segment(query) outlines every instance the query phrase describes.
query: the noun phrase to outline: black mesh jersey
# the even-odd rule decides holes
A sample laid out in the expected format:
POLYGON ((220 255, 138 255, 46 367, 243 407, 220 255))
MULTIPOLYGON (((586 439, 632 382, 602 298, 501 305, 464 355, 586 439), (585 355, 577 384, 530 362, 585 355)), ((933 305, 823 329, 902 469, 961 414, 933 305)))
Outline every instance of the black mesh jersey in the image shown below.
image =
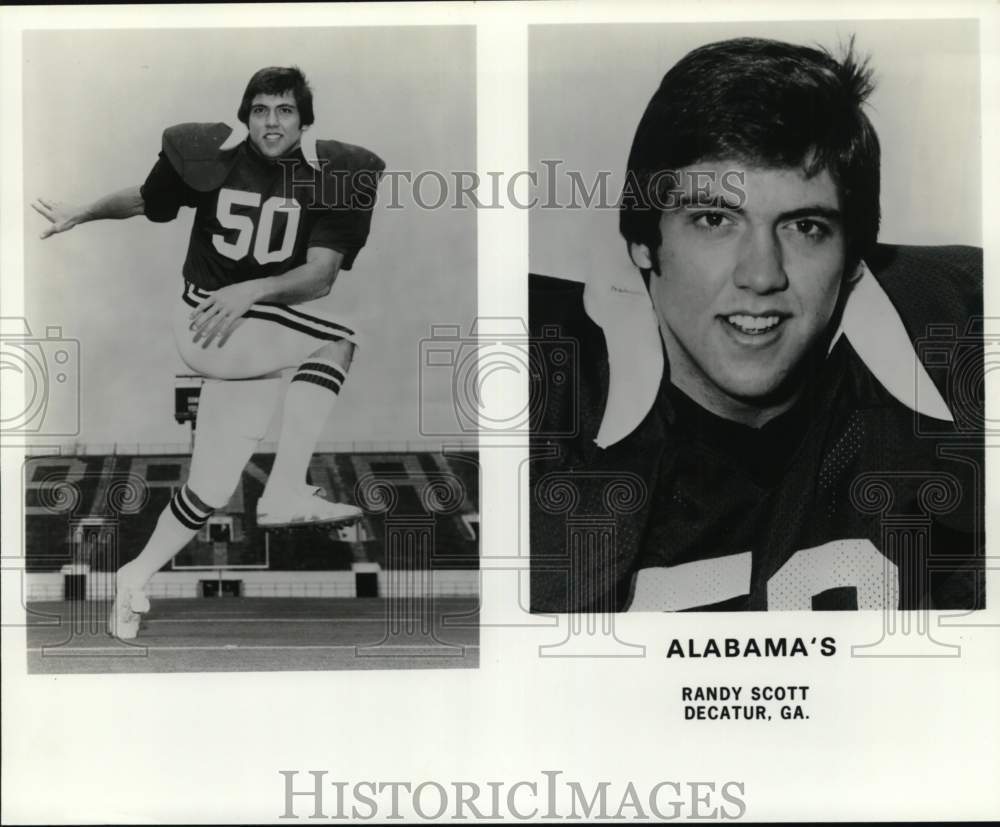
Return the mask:
POLYGON ((981 484, 976 474, 981 448, 976 439, 946 439, 927 434, 929 422, 890 397, 874 379, 844 339, 813 377, 799 403, 758 430, 714 416, 665 381, 656 406, 669 436, 664 445, 636 568, 663 567, 680 573, 684 564, 699 563, 699 578, 736 578, 716 604, 686 606, 692 609, 853 609, 865 593, 876 605, 894 604, 901 608, 969 608, 980 605, 983 536, 981 532, 981 484), (749 572, 737 565, 738 556, 749 553, 749 572))
MULTIPOLYGON (((542 356, 559 348, 572 352, 559 382, 548 382, 532 413, 531 502, 531 606, 534 611, 841 609, 866 606, 976 610, 985 604, 984 347, 981 250, 965 247, 906 247, 879 244, 865 259, 904 325, 916 355, 955 419, 951 422, 923 416, 890 394, 845 337, 815 369, 797 406, 758 430, 713 416, 664 381, 654 406, 630 435, 604 449, 594 445, 607 399, 609 368, 603 331, 585 313, 582 284, 534 275, 530 278, 530 331, 542 356)), ((914 366, 900 354, 899 369, 906 383, 915 382, 914 366)))
POLYGON ((349 190, 350 176, 333 179, 308 164, 299 149, 291 156, 275 160, 265 158, 246 140, 235 149, 230 167, 220 187, 203 192, 191 187, 171 163, 163 151, 141 189, 147 217, 154 221, 172 221, 182 206, 194 207, 196 211, 183 271, 184 277, 199 288, 211 290, 239 282, 279 275, 305 263, 308 247, 324 247, 343 253, 342 269, 349 269, 368 238, 377 177, 368 175, 368 191, 349 190))

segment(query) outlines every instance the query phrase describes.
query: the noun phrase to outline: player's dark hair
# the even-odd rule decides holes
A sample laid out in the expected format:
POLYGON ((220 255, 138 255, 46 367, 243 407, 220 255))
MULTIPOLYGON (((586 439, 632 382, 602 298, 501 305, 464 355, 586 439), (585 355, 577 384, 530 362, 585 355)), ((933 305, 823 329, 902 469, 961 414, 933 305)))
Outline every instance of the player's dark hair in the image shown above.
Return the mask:
POLYGON ((626 183, 620 210, 620 231, 628 243, 646 244, 655 259, 662 240, 659 228, 662 201, 648 192, 651 179, 662 182, 666 171, 679 169, 702 161, 732 158, 747 164, 769 167, 801 167, 809 177, 827 169, 838 188, 845 225, 848 265, 851 269, 877 239, 879 222, 880 150, 877 134, 862 107, 874 87, 867 60, 855 57, 853 37, 840 61, 826 51, 765 39, 740 38, 706 45, 689 53, 667 72, 640 120, 628 159, 626 183))
POLYGON ((291 90, 298 108, 302 126, 311 125, 314 121, 312 91, 303 73, 298 68, 299 67, 268 67, 258 70, 251 78, 244 93, 238 112, 238 118, 244 125, 248 125, 251 103, 257 95, 281 95, 291 90))

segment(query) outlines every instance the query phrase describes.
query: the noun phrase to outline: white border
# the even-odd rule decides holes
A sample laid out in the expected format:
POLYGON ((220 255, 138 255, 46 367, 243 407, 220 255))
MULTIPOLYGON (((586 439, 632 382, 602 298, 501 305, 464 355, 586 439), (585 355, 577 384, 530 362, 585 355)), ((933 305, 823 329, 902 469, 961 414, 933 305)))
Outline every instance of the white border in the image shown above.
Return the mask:
MULTIPOLYGON (((484 628, 480 670, 272 674, 25 677, 23 630, 3 628, 3 821, 82 822, 276 821, 283 805, 277 769, 326 769, 342 780, 518 780, 556 767, 582 783, 603 779, 649 787, 658 780, 743 780, 750 819, 979 818, 1000 815, 1000 742, 996 700, 1000 695, 1000 630, 969 627, 952 632, 964 649, 958 661, 905 661, 710 662, 680 665, 659 656, 669 637, 784 634, 836 635, 842 646, 872 638, 880 619, 787 614, 746 617, 623 618, 617 627, 621 637, 648 646, 645 659, 539 660, 539 640, 558 640, 559 628, 484 628), (817 689, 809 723, 781 726, 684 724, 679 715, 678 689, 683 682, 809 683, 817 689)), ((0 131, 3 315, 20 315, 21 239, 23 203, 18 162, 21 155, 20 32, 27 28, 476 24, 479 60, 478 143, 480 168, 526 169, 526 24, 631 21, 978 17, 982 20, 984 181, 1000 181, 995 91, 1000 85, 998 14, 990 3, 847 3, 832 5, 656 3, 234 6, 0 8, 4 129, 0 131)), ((481 314, 525 315, 526 214, 484 213, 479 220, 481 314)), ((517 505, 510 486, 523 450, 495 459, 484 449, 482 537, 485 558, 511 558, 519 548, 517 505)), ((9 511, 20 484, 20 458, 3 450, 3 549, 20 548, 20 520, 9 511)), ((496 575, 484 576, 484 624, 500 624, 524 620, 496 575)), ((998 462, 989 461, 989 537, 997 537, 998 462)), ((976 620, 997 623, 997 572, 990 577, 990 609, 976 620)), ((1000 227, 997 202, 984 198, 984 228, 1000 227)), ((997 273, 996 230, 986 240, 986 272, 997 273)), ((998 313, 1000 292, 992 275, 986 286, 987 307, 998 313)), ((4 613, 19 601, 4 578, 4 613)), ((990 415, 997 414, 996 376, 990 379, 990 415)))

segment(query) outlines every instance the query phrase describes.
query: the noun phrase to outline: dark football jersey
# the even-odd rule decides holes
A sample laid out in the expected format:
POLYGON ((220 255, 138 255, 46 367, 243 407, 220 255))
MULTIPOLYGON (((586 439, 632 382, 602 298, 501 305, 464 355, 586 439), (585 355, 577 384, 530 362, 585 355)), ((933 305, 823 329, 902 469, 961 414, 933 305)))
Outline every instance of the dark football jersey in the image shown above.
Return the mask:
MULTIPOLYGON (((841 609, 869 607, 976 609, 985 604, 983 345, 981 252, 974 249, 878 246, 866 260, 906 329, 910 360, 917 356, 955 420, 931 418, 898 400, 876 376, 848 338, 842 338, 815 369, 797 406, 757 430, 712 415, 664 380, 654 406, 628 436, 601 449, 594 444, 608 396, 609 366, 603 331, 585 314, 581 284, 532 275, 529 325, 543 378, 533 402, 531 424, 531 604, 534 611, 841 609)), ((905 386, 915 387, 915 364, 894 358, 905 386)))
POLYGON ((246 140, 236 148, 221 186, 201 192, 188 184, 163 151, 141 189, 147 217, 154 221, 171 221, 183 205, 196 210, 183 270, 184 278, 203 290, 212 290, 239 282, 279 275, 305 263, 308 247, 324 247, 343 253, 342 269, 349 269, 368 238, 378 170, 366 178, 367 190, 350 190, 350 175, 334 179, 309 165, 299 149, 291 156, 276 160, 265 158, 246 140))
POLYGON ((981 563, 983 535, 976 531, 980 486, 975 474, 976 441, 943 438, 933 425, 892 398, 877 383, 845 340, 841 340, 794 408, 757 429, 716 417, 665 381, 657 405, 668 435, 660 460, 645 537, 637 561, 638 574, 632 608, 727 609, 847 609, 890 605, 902 608, 968 608, 981 604, 974 568, 981 563), (672 597, 662 585, 680 577, 686 592, 672 597))

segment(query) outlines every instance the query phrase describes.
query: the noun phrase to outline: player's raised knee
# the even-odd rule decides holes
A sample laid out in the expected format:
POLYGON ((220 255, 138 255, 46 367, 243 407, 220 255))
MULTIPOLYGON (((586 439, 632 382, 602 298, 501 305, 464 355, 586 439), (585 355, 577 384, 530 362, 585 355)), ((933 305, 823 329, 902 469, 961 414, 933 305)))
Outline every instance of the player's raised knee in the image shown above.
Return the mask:
POLYGON ((325 345, 311 355, 312 357, 322 359, 333 363, 346 373, 349 369, 353 360, 356 347, 353 342, 344 339, 336 342, 331 342, 325 345))

